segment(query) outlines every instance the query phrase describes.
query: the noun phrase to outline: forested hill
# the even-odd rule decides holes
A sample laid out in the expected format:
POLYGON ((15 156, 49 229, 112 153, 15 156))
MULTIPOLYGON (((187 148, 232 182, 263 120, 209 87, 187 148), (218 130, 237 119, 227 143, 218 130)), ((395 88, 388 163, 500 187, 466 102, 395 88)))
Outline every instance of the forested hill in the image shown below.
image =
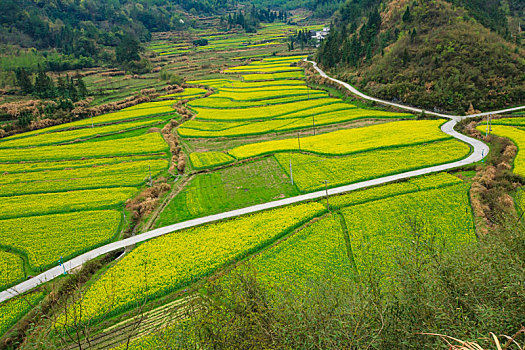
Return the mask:
POLYGON ((333 74, 356 85, 372 95, 428 108, 442 109, 459 113, 466 112, 472 102, 475 109, 489 110, 494 108, 525 103, 525 57, 523 28, 518 28, 519 22, 523 26, 525 3, 521 0, 502 1, 498 0, 348 0, 335 14, 331 34, 321 46, 317 54, 317 61, 333 74))
POLYGON ((86 0, 79 1, 58 0, 10 0, 0 2, 0 41, 4 43, 17 44, 23 47, 33 47, 40 49, 53 47, 61 49, 66 54, 71 53, 82 54, 87 57, 92 56, 98 45, 116 46, 123 33, 130 33, 142 40, 148 40, 151 31, 165 31, 182 27, 183 22, 181 17, 186 13, 200 13, 209 14, 218 12, 225 4, 226 0, 86 0))

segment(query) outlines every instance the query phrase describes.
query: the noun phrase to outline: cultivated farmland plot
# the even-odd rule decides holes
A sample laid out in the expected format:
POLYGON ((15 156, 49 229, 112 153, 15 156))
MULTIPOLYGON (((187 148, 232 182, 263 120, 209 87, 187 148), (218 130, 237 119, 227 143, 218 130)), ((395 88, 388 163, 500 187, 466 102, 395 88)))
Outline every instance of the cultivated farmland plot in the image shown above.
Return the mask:
MULTIPOLYGON (((11 137, 0 140, 0 252, 1 286, 6 287, 33 273, 57 264, 59 257, 67 259, 119 238, 124 224, 123 205, 140 191, 151 176, 163 175, 175 180, 167 171, 170 165, 170 149, 158 129, 177 116, 172 106, 183 98, 196 115, 176 128, 177 144, 187 155, 186 172, 154 216, 148 227, 160 227, 183 221, 323 189, 459 160, 470 154, 470 147, 440 131, 443 120, 417 120, 410 114, 360 108, 319 89, 312 89, 305 84, 303 69, 294 64, 306 56, 268 58, 225 70, 224 74, 187 82, 193 86, 180 93, 161 96, 161 100, 138 105, 116 112, 11 137), (202 86, 215 90, 210 96, 203 98, 207 91, 202 86)), ((153 300, 181 290, 238 262, 249 261, 264 283, 304 294, 319 276, 328 276, 335 281, 348 284, 372 264, 383 272, 387 281, 394 264, 394 251, 403 249, 411 238, 408 222, 424 220, 438 243, 451 249, 474 239, 474 226, 468 198, 468 186, 454 176, 444 173, 330 197, 330 212, 324 200, 301 203, 175 232, 140 244, 89 283, 81 302, 70 305, 68 313, 82 311, 82 322, 95 323, 135 307, 145 300, 153 300)), ((17 298, 1 305, 0 334, 27 311, 17 298)), ((184 52, 191 49, 181 43, 169 45, 158 43, 151 47, 164 56, 184 52)), ((238 42, 209 32, 210 46, 191 50, 214 50, 238 42)), ((519 138, 521 130, 511 128, 515 138, 519 138)), ((37 300, 43 296, 37 292, 29 296, 37 300)), ((66 314, 58 320, 66 322, 66 314)))
POLYGON ((154 177, 168 168, 168 147, 160 133, 146 133, 152 126, 163 126, 173 115, 172 100, 142 104, 117 112, 88 119, 38 130, 0 140, 0 164, 2 171, 0 178, 0 260, 1 277, 0 286, 6 287, 22 279, 27 275, 58 264, 59 258, 67 259, 119 237, 121 225, 123 204, 135 195, 150 176, 154 177))

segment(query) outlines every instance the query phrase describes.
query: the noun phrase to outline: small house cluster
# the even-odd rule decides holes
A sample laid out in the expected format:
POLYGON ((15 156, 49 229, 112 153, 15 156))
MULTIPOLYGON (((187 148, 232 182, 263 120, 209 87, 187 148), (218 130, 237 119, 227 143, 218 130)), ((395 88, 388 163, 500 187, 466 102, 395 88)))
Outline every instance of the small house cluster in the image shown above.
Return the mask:
POLYGON ((316 39, 319 42, 325 39, 328 35, 330 31, 330 29, 329 27, 325 27, 320 31, 311 30, 310 33, 312 39, 316 39))

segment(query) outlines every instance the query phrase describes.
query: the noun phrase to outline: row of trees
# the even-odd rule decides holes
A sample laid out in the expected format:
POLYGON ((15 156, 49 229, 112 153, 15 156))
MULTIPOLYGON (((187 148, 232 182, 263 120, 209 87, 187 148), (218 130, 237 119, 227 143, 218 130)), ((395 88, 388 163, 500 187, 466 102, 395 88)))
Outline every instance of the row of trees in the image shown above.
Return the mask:
POLYGON ((45 72, 41 69, 35 77, 34 82, 31 76, 24 68, 16 70, 16 78, 17 84, 23 94, 31 94, 42 99, 49 99, 70 100, 74 102, 81 100, 88 96, 89 92, 81 76, 77 74, 74 78, 67 75, 58 77, 55 81, 45 72))
POLYGON ((322 44, 318 53, 318 58, 321 64, 332 67, 342 63, 356 68, 362 60, 370 60, 374 54, 380 51, 393 38, 390 38, 390 32, 386 32, 389 40, 379 40, 379 35, 382 23, 381 16, 376 8, 369 13, 367 21, 361 27, 357 33, 357 25, 355 21, 348 27, 344 21, 340 26, 333 29, 328 37, 322 44))
POLYGON ((240 26, 247 32, 256 32, 257 28, 259 27, 261 22, 268 23, 272 23, 276 21, 276 20, 285 21, 288 19, 288 14, 284 11, 273 11, 269 9, 261 9, 253 5, 249 11, 238 11, 233 13, 229 13, 226 20, 222 17, 221 22, 223 23, 226 21, 229 29, 233 28, 236 26, 240 26))

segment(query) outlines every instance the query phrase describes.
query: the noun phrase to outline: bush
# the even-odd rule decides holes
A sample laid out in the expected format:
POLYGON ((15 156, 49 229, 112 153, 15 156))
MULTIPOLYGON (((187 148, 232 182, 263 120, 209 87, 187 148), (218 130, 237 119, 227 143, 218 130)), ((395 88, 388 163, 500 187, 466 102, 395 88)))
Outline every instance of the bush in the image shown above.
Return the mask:
POLYGON ((339 285, 322 278, 312 282, 311 294, 295 295, 275 287, 270 289, 259 282, 255 273, 248 268, 235 272, 218 282, 210 282, 195 303, 190 320, 170 330, 169 335, 163 334, 162 341, 183 348, 195 348, 195 344, 204 349, 255 348, 308 348, 439 349, 442 343, 439 338, 420 334, 426 332, 446 334, 462 339, 475 340, 483 346, 490 346, 489 332, 513 335, 524 322, 525 308, 525 294, 523 288, 523 267, 525 263, 525 226, 509 216, 500 228, 483 237, 477 242, 454 251, 445 250, 435 244, 428 234, 420 235, 426 228, 415 220, 411 224, 412 246, 398 252, 396 268, 392 273, 391 283, 384 283, 383 277, 372 267, 367 271, 360 271, 360 279, 339 285))

